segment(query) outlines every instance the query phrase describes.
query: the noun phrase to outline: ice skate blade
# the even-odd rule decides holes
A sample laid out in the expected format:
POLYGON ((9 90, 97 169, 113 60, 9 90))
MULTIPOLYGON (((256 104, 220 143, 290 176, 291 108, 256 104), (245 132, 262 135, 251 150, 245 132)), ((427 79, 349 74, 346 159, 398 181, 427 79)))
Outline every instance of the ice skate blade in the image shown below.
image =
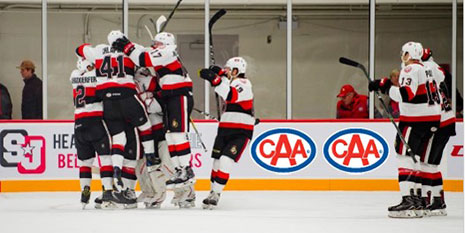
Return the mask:
POLYGON ((152 203, 143 203, 145 204, 145 208, 148 209, 160 209, 161 207, 161 203, 154 203, 156 204, 152 203))
POLYGON ((134 204, 124 204, 124 209, 133 209, 138 208, 138 207, 137 203, 132 203, 134 204))
POLYGON ((188 202, 184 203, 180 202, 182 203, 178 203, 179 208, 182 209, 186 209, 193 208, 195 207, 195 203, 193 202, 188 202))
MULTIPOLYGON (((100 204, 100 209, 124 209, 124 205, 123 204, 119 204, 112 202, 102 202, 102 204, 100 204)), ((97 209, 97 205, 96 203, 96 207, 97 209)))
POLYGON ((434 210, 430 211, 430 216, 447 216, 447 212, 446 209, 436 209, 438 210, 434 210))
POLYGON ((395 218, 420 218, 423 216, 418 216, 415 212, 414 210, 406 210, 402 211, 389 211, 388 216, 388 217, 395 218))

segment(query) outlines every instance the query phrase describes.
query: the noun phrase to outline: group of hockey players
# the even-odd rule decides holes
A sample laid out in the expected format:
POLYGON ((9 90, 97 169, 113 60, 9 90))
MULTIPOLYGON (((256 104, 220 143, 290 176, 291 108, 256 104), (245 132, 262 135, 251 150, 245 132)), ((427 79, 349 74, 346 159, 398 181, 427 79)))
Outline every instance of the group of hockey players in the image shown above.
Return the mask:
POLYGON ((403 45, 401 53, 402 67, 399 78, 399 86, 395 86, 386 78, 370 82, 369 91, 380 91, 389 95, 391 99, 398 102, 400 109, 399 128, 407 145, 397 135, 395 146, 398 162, 398 179, 402 200, 400 204, 388 208, 388 217, 401 218, 417 218, 425 216, 431 216, 446 215, 446 205, 444 199, 443 182, 441 173, 438 169, 444 149, 450 137, 455 135, 455 117, 450 100, 450 92, 445 83, 444 71, 433 59, 431 49, 425 48, 419 42, 409 42, 403 45))
MULTIPOLYGON (((75 109, 75 134, 78 159, 80 164, 79 173, 81 189, 81 202, 84 206, 89 203, 92 168, 98 161, 103 191, 102 196, 95 198, 96 208, 137 208, 137 202, 143 202, 147 208, 159 208, 165 199, 167 189, 172 189, 175 194, 171 203, 184 209, 195 206, 195 175, 190 163, 191 157, 191 149, 188 138, 190 116, 194 105, 191 80, 177 53, 176 41, 173 34, 166 32, 159 33, 153 38, 151 47, 146 47, 133 43, 120 31, 111 31, 108 36, 108 44, 93 46, 86 44, 81 45, 75 50, 78 56, 77 69, 72 72, 70 79, 72 84, 75 109), (137 197, 135 191, 137 179, 140 184, 142 193, 137 197)), ((231 167, 240 157, 252 136, 255 120, 253 113, 253 96, 251 83, 245 78, 246 62, 242 57, 234 57, 228 60, 224 68, 214 65, 199 71, 199 77, 209 81, 226 105, 222 116, 212 152, 213 164, 211 175, 211 192, 203 201, 203 207, 210 209, 217 205, 221 193, 228 180, 231 167)))

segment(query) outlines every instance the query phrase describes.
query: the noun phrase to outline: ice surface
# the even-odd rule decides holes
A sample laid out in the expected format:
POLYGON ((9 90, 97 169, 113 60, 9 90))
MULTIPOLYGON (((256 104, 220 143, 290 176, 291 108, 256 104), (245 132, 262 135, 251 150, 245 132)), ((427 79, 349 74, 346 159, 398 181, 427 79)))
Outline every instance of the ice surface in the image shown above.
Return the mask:
MULTIPOLYGON (((222 194, 219 208, 215 210, 201 210, 201 200, 207 196, 207 192, 197 192, 197 207, 192 209, 177 209, 169 203, 172 195, 171 191, 160 210, 145 210, 140 203, 138 209, 128 210, 97 210, 88 205, 86 210, 82 210, 79 201, 81 193, 73 192, 4 193, 0 193, 0 233, 52 232, 81 233, 93 232, 104 233, 127 232, 133 233, 152 232, 168 233, 175 232, 189 233, 193 232, 236 233, 246 232, 287 233, 300 232, 333 233, 365 232, 376 233, 410 232, 415 233, 455 233, 464 231, 464 212, 463 193, 446 193, 447 210, 449 215, 445 217, 432 217, 420 219, 391 219, 387 217, 387 207, 401 201, 398 192, 324 192, 296 191, 227 191, 222 194)), ((92 200, 100 193, 93 192, 92 200)))

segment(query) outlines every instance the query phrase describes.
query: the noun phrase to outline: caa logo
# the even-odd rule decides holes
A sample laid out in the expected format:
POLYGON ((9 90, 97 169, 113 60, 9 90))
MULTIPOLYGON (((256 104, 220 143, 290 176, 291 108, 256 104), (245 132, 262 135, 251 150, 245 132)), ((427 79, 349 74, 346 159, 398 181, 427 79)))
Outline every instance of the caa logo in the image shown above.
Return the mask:
POLYGON ((314 141, 309 136, 302 132, 294 129, 286 128, 279 128, 264 132, 256 138, 251 147, 251 153, 252 157, 257 164, 266 170, 278 173, 289 173, 298 171, 308 166, 315 159, 316 147, 314 141))
POLYGON ((39 174, 45 172, 45 139, 41 136, 31 136, 24 130, 4 130, 0 132, 0 165, 4 167, 17 167, 18 172, 22 174, 39 174))
POLYGON ((385 139, 378 134, 370 130, 359 128, 350 128, 338 132, 328 138, 324 145, 323 152, 328 163, 337 169, 345 172, 354 173, 362 173, 374 170, 385 162, 389 153, 389 148, 385 139))

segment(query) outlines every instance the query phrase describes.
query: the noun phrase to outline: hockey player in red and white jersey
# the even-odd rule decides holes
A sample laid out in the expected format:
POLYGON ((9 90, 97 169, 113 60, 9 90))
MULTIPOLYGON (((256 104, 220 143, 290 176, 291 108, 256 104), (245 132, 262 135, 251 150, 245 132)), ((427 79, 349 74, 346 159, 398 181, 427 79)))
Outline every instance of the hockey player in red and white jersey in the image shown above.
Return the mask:
POLYGON ((447 215, 446 209, 446 205, 444 200, 444 196, 442 175, 438 168, 442 158, 445 147, 450 137, 456 135, 455 126, 455 117, 450 100, 451 96, 446 84, 444 70, 433 59, 431 49, 425 48, 423 51, 422 62, 425 67, 427 75, 432 76, 435 80, 439 87, 438 93, 441 106, 441 114, 440 127, 433 135, 425 149, 426 151, 421 159, 422 193, 423 199, 426 205, 426 214, 434 216, 443 216, 447 215))
MULTIPOLYGON (((125 193, 133 192, 125 187, 122 177, 135 177, 135 158, 126 158, 132 161, 125 161, 125 155, 126 135, 124 131, 127 127, 127 123, 139 129, 142 143, 147 161, 147 165, 154 166, 160 166, 160 159, 154 154, 154 144, 151 138, 151 125, 148 119, 144 104, 138 99, 134 78, 135 66, 131 59, 123 53, 116 51, 110 46, 116 39, 124 35, 119 31, 111 31, 108 36, 109 45, 103 44, 93 47, 88 44, 83 44, 76 49, 76 53, 80 56, 94 63, 96 70, 96 74, 98 81, 96 94, 103 99, 103 116, 112 137, 112 158, 114 169, 114 176, 118 188, 123 190, 123 198, 125 193)), ((126 198, 128 204, 134 204, 137 200, 134 198, 126 198)))
POLYGON ((164 106, 165 123, 164 125, 167 131, 165 136, 167 141, 172 162, 176 172, 172 179, 168 181, 168 184, 173 184, 175 188, 179 188, 191 185, 195 182, 194 173, 190 165, 191 153, 190 145, 187 136, 189 129, 189 119, 193 107, 192 82, 182 64, 177 53, 176 48, 177 48, 174 35, 167 32, 158 33, 154 38, 154 44, 149 51, 131 42, 124 36, 117 39, 112 45, 116 50, 123 51, 137 66, 146 67, 153 67, 159 80, 160 89, 159 95, 162 99, 164 106))
MULTIPOLYGON (((402 134, 418 162, 424 155, 424 149, 433 135, 439 128, 440 116, 440 105, 436 82, 432 76, 428 75, 424 67, 420 62, 423 52, 422 44, 415 42, 408 42, 402 46, 401 59, 405 66, 401 71, 399 79, 400 87, 393 86, 388 78, 370 82, 369 91, 380 90, 384 93, 389 93, 390 98, 399 103, 400 112, 399 125, 402 134)), ((398 175, 400 190, 402 197, 402 202, 398 205, 387 208, 389 212, 388 217, 407 218, 423 217, 423 209, 421 197, 421 181, 420 162, 415 163, 408 153, 407 148, 397 135, 395 144, 395 148, 399 162, 398 175)))
POLYGON ((95 159, 95 152, 99 155, 101 164, 100 171, 100 175, 104 191, 102 197, 103 203, 101 208, 111 207, 113 202, 120 202, 113 195, 113 170, 111 158, 111 139, 103 120, 103 109, 101 99, 95 95, 97 83, 94 66, 87 60, 78 57, 77 68, 71 72, 70 80, 73 88, 73 94, 75 110, 75 124, 74 129, 77 154, 80 167, 79 170, 80 183, 82 192, 81 198, 81 202, 84 206, 89 203, 90 193, 90 186, 92 175, 91 169, 95 159))
POLYGON ((199 74, 200 77, 209 81, 214 88, 216 93, 226 102, 226 107, 224 112, 221 116, 217 136, 215 140, 212 153, 213 165, 211 175, 211 190, 209 196, 203 200, 203 208, 207 209, 211 209, 217 206, 221 193, 229 179, 231 169, 234 163, 237 163, 252 137, 255 121, 253 106, 253 100, 252 83, 245 77, 247 63, 242 57, 232 57, 226 63, 224 69, 217 66, 212 66, 208 69, 202 69, 199 74))

